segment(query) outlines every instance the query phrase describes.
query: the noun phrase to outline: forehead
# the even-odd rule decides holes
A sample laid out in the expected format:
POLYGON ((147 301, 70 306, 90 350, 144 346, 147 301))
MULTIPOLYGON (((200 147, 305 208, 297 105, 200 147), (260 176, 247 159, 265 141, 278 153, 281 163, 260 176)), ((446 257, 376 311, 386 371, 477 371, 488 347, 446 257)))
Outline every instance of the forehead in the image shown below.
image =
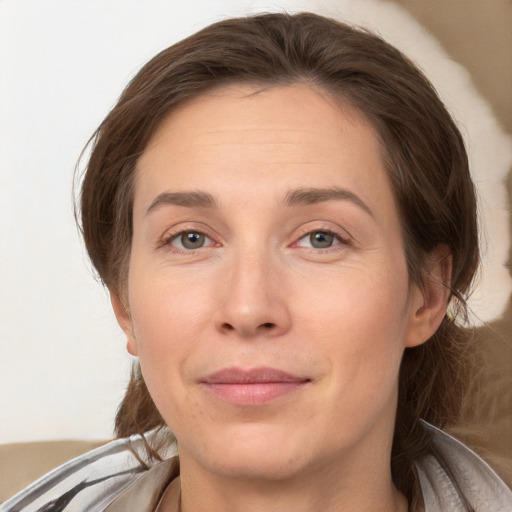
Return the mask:
MULTIPOLYGON (((361 126, 374 136, 374 128, 365 115, 344 99, 335 97, 322 88, 312 84, 298 83, 281 86, 252 84, 236 84, 219 86, 181 102, 165 117, 156 130, 146 148, 146 152, 170 135, 186 136, 200 132, 204 135, 219 136, 230 127, 234 129, 243 128, 248 138, 256 136, 256 129, 261 129, 261 140, 265 140, 265 131, 272 129, 281 130, 283 135, 290 127, 301 128, 304 121, 322 124, 324 130, 332 131, 333 135, 338 134, 347 123, 361 126)), ((243 143, 245 139, 242 131, 237 133, 237 141, 243 143)), ((315 131, 319 126, 312 126, 310 131, 315 131)), ((206 143, 204 138, 200 143, 206 143)))
POLYGON ((204 189, 205 185, 213 194, 262 192, 261 182, 271 187, 264 192, 277 193, 298 186, 341 186, 362 190, 367 194, 389 187, 381 156, 379 140, 372 126, 358 110, 335 100, 324 91, 304 84, 290 86, 264 87, 252 85, 237 85, 221 87, 182 103, 162 122, 138 162, 135 194, 136 204, 146 203, 166 189, 204 189), (237 189, 234 184, 244 184, 244 189, 237 189))

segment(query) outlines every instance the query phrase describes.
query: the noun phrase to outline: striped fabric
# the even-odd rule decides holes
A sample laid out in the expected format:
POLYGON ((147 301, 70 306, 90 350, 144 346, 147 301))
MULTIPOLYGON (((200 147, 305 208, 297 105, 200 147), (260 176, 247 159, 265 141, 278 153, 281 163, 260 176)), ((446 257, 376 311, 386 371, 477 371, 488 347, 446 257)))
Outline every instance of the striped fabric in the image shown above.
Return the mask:
MULTIPOLYGON (((70 512, 103 511, 120 496, 126 492, 143 477, 147 477, 153 467, 161 463, 157 461, 149 461, 145 454, 143 439, 137 435, 132 437, 113 441, 76 458, 55 469, 4 503, 0 507, 0 512, 70 512)), ((177 454, 174 446, 167 455, 170 459, 177 454)))

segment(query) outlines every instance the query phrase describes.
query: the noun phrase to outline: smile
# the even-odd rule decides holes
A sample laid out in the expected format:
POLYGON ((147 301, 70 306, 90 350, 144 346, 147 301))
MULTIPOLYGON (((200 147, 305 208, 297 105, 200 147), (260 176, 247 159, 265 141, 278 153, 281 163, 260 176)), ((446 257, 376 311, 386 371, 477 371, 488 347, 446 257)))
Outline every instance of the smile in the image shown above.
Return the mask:
POLYGON ((261 405, 289 394, 310 383, 310 379, 294 375, 278 370, 270 368, 259 368, 248 370, 244 370, 236 368, 227 368, 214 373, 205 378, 202 382, 210 393, 220 399, 236 405, 250 406, 261 405))

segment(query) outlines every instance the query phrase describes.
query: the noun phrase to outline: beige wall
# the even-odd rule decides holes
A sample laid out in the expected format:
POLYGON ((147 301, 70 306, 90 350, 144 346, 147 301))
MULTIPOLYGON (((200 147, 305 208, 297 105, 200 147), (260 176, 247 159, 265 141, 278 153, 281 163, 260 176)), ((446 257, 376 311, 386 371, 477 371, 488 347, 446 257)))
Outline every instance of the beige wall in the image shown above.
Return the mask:
POLYGON ((512 134, 512 0, 393 0, 404 7, 441 42, 448 53, 469 71, 476 86, 493 107, 497 117, 508 132, 512 134))
MULTIPOLYGON (((406 9, 441 42, 448 54, 468 70, 476 87, 492 106, 497 117, 507 132, 512 134, 512 0, 393 0, 406 9)), ((468 405, 468 417, 476 413, 477 442, 484 450, 491 449, 512 458, 512 301, 508 308, 503 318, 479 330, 477 335, 482 337, 487 349, 487 359, 483 364, 488 364, 488 374, 492 376, 479 406, 468 405)), ((512 168, 508 178, 509 199, 512 206, 512 168)), ((512 469, 504 457, 504 471, 512 481, 512 469)), ((509 257, 508 268, 512 271, 512 248, 509 257)), ((512 213, 510 227, 512 235, 512 213)))

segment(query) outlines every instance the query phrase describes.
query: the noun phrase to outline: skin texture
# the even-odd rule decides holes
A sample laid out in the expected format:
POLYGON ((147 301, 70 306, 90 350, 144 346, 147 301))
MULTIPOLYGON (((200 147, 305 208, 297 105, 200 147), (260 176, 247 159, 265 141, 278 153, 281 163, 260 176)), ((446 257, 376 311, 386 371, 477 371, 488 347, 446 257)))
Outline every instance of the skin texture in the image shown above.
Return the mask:
MULTIPOLYGON (((262 89, 245 85, 224 87, 184 103, 163 122, 138 163, 134 200, 133 233, 127 296, 122 299, 112 292, 112 301, 119 323, 127 335, 129 353, 138 357, 149 390, 161 414, 179 441, 183 511, 263 511, 406 510, 405 500, 392 485, 389 463, 396 405, 398 371, 404 348, 424 342, 435 331, 445 313, 448 291, 438 284, 449 277, 449 263, 435 264, 424 292, 409 282, 398 213, 381 157, 378 140, 370 124, 354 109, 339 106, 325 94, 306 85, 262 89), (228 397, 205 380, 225 368, 245 371, 266 367, 292 374, 296 386, 277 386, 277 397, 269 393, 271 385, 229 390, 228 397), (186 248, 185 232, 196 248, 186 248)), ((162 509, 172 510, 173 504, 163 502, 162 509)))

